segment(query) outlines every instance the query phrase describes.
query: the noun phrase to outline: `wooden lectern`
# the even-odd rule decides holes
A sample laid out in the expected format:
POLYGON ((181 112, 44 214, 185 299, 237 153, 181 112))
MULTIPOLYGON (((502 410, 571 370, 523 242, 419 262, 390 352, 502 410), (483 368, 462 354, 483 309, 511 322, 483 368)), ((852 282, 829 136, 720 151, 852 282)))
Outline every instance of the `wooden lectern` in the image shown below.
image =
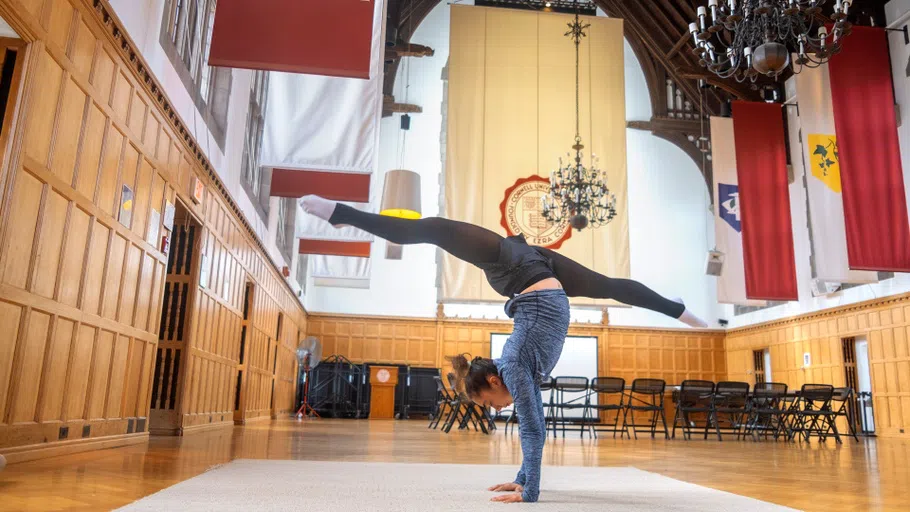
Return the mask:
POLYGON ((370 366, 370 373, 371 394, 370 401, 370 419, 394 419, 395 407, 395 391, 398 381, 398 367, 390 366, 370 366))

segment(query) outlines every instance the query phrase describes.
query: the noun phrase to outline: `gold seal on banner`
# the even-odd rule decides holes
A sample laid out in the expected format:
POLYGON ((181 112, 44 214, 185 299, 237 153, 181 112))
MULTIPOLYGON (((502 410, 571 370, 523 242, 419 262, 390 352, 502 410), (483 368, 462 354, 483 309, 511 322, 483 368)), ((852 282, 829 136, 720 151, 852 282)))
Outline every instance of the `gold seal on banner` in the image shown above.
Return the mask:
POLYGON ((571 228, 567 222, 560 225, 549 223, 542 215, 541 198, 548 193, 550 184, 548 179, 536 175, 525 178, 520 178, 510 187, 505 190, 504 198, 500 205, 501 217, 501 224, 509 236, 523 234, 528 244, 554 249, 558 249, 563 243, 571 237, 571 228))

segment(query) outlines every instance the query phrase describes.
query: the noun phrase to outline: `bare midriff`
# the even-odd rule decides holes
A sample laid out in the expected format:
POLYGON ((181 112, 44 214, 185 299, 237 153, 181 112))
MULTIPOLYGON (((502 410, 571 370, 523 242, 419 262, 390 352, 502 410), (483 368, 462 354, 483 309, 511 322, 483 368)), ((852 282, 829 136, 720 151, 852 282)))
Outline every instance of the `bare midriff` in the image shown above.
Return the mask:
POLYGON ((538 282, 527 288, 522 291, 521 294, 524 294, 536 291, 554 289, 559 289, 563 288, 559 280, 555 278, 548 278, 538 282))

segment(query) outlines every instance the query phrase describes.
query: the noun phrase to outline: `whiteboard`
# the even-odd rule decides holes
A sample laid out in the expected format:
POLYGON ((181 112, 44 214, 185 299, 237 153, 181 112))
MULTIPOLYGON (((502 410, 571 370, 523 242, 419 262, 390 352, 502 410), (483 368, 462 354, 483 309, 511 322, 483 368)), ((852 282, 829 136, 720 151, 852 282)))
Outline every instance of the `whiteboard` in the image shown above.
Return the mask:
MULTIPOLYGON (((597 337, 585 337, 571 336, 566 338, 566 342, 559 360, 551 373, 551 377, 566 376, 588 377, 589 381, 597 376, 597 337)), ((491 358, 496 359, 501 357, 504 346, 510 335, 506 334, 491 334, 491 358)), ((565 418, 582 418, 583 410, 565 410, 565 418)), ((585 396, 583 392, 577 393, 565 393, 566 401, 585 396)), ((542 397, 545 407, 549 400, 549 391, 545 391, 542 397)), ((583 402, 584 398, 580 398, 578 402, 583 402)), ((503 410, 510 411, 511 407, 503 410)))

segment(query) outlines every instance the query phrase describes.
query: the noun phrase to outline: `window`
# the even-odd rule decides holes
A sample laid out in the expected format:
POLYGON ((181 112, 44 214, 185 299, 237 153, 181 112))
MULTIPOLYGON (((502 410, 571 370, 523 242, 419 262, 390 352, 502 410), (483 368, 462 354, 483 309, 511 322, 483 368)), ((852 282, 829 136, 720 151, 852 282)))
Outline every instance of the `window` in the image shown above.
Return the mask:
POLYGON ((288 264, 292 261, 293 247, 293 241, 295 240, 296 202, 296 198, 282 198, 279 200, 277 229, 276 236, 276 245, 288 264))
POLYGON ((244 187, 263 217, 267 217, 269 198, 269 188, 270 176, 265 176, 260 165, 261 151, 268 92, 268 73, 263 71, 255 71, 250 92, 250 104, 247 118, 246 131, 242 162, 241 180, 244 187))
POLYGON ((296 274, 296 278, 297 282, 300 287, 302 293, 306 293, 306 281, 308 262, 308 255, 302 254, 298 254, 298 258, 296 274))
POLYGON ((207 64, 211 42, 216 0, 167 0, 165 7, 165 15, 161 33, 161 44, 204 117, 206 123, 219 145, 223 150, 232 76, 230 69, 212 67, 207 64))

